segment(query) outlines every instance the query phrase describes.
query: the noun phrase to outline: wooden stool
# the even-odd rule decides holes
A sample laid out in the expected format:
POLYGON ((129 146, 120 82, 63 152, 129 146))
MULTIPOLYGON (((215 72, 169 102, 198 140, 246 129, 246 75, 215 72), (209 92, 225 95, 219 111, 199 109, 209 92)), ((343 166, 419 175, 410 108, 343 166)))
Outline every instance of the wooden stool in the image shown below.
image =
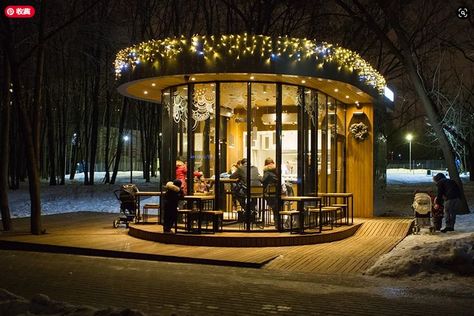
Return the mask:
POLYGON ((308 215, 308 219, 309 223, 308 224, 308 228, 311 229, 313 222, 315 229, 317 226, 318 228, 320 211, 319 207, 308 207, 307 209, 308 215), (314 219, 314 221, 311 220, 314 219))
MULTIPOLYGON (((288 216, 290 221, 290 233, 294 232, 293 231, 293 217, 299 218, 299 211, 293 210, 289 210, 287 211, 280 211, 279 214, 279 221, 280 229, 278 230, 282 231, 284 230, 283 219, 284 216, 288 216)), ((300 223, 300 225, 304 225, 304 223, 300 223)))
POLYGON ((341 211, 341 209, 340 207, 332 206, 325 206, 321 208, 321 211, 324 213, 321 215, 326 215, 326 218, 329 223, 330 223, 331 227, 332 230, 335 224, 336 224, 337 227, 337 213, 341 211))
POLYGON ((157 209, 157 213, 158 223, 162 222, 161 221, 160 210, 160 204, 156 203, 148 203, 143 205, 143 221, 146 222, 147 222, 148 216, 148 210, 151 209, 157 209))
MULTIPOLYGON (((185 229, 186 231, 190 232, 192 228, 192 218, 193 218, 192 214, 198 214, 198 212, 197 210, 185 209, 178 209, 178 217, 181 215, 181 217, 184 223, 185 229)), ((178 218, 177 218, 176 222, 175 231, 177 231, 177 228, 178 218)))
MULTIPOLYGON (((208 218, 212 221, 213 225, 213 232, 218 232, 223 230, 223 224, 222 226, 223 220, 223 211, 219 211, 217 210, 215 211, 204 211, 202 212, 203 218, 208 218)), ((206 227, 207 229, 207 225, 208 221, 206 221, 206 227)))
POLYGON ((336 203, 331 205, 332 206, 341 208, 342 213, 341 216, 341 224, 342 222, 342 218, 344 218, 346 223, 344 224, 348 225, 349 224, 348 215, 348 206, 349 205, 340 203, 336 203))

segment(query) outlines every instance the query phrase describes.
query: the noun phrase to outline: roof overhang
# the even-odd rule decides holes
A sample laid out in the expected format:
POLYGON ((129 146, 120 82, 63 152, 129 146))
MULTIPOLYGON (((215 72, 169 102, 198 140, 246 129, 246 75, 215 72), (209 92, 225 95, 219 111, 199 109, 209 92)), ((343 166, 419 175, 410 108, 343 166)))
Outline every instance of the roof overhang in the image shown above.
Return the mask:
POLYGON ((126 96, 151 102, 161 102, 161 91, 166 88, 191 82, 242 81, 279 82, 315 88, 344 102, 351 103, 371 103, 375 101, 389 105, 391 103, 383 94, 386 86, 384 78, 356 53, 346 49, 326 43, 318 43, 312 40, 282 37, 274 38, 258 35, 195 36, 188 38, 183 37, 149 41, 121 50, 117 55, 115 62, 115 71, 120 84, 117 91, 126 96))

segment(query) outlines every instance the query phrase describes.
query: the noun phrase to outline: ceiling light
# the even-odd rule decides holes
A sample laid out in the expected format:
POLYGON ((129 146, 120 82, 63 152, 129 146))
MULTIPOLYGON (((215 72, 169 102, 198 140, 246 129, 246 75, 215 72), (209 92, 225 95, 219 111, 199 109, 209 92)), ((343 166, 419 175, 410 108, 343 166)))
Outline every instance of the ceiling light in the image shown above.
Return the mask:
POLYGON ((338 92, 339 91, 336 87, 334 90, 334 92, 338 92))
POLYGON ((148 94, 148 91, 146 91, 142 92, 146 95, 148 94))
POLYGON ((254 76, 250 76, 250 80, 254 80, 256 78, 254 76))
POLYGON ((195 77, 191 77, 191 81, 195 81, 197 79, 195 77))
POLYGON ((347 99, 349 99, 349 96, 347 95, 344 97, 347 99))
POLYGON ((305 80, 301 80, 302 85, 303 84, 307 82, 305 80))
POLYGON ((156 85, 156 83, 152 83, 152 86, 155 87, 156 85))

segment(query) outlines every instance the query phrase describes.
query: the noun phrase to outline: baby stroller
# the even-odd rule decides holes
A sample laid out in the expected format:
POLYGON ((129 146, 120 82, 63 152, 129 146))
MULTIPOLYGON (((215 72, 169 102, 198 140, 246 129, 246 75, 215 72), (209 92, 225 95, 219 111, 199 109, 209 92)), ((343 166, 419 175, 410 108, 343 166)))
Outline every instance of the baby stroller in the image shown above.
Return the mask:
POLYGON ((414 201, 412 205, 412 208, 414 212, 415 222, 412 230, 414 234, 419 234, 422 227, 429 227, 430 234, 431 232, 432 234, 435 230, 432 219, 432 214, 433 202, 432 198, 428 193, 424 192, 416 192, 414 197, 414 201))
POLYGON ((138 188, 132 184, 122 185, 121 189, 114 191, 114 194, 120 202, 120 217, 119 217, 113 221, 113 227, 115 228, 119 226, 120 224, 124 224, 128 228, 130 222, 137 221, 137 199, 134 193, 138 192, 138 188))

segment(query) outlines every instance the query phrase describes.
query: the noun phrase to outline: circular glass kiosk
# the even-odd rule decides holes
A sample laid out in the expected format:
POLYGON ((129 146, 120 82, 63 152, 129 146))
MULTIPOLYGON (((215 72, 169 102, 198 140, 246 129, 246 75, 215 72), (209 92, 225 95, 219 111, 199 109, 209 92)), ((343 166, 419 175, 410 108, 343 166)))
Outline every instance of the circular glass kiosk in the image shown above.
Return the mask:
MULTIPOLYGON (((236 35, 182 37, 150 41, 127 48, 118 53, 115 63, 117 77, 121 84, 118 89, 124 96, 160 104, 159 166, 162 184, 176 178, 177 165, 185 164, 186 195, 195 197, 188 197, 190 210, 193 199, 201 211, 222 211, 222 218, 209 230, 251 232, 275 232, 300 226, 310 232, 319 232, 318 225, 330 225, 320 217, 315 219, 316 225, 311 226, 311 218, 279 215, 281 211, 292 211, 298 203, 284 202, 281 197, 289 195, 314 197, 326 193, 347 192, 352 194, 351 216, 370 217, 374 215, 374 176, 380 168, 374 158, 374 149, 385 142, 377 140, 377 113, 385 112, 387 101, 384 97, 385 79, 355 53, 343 48, 310 40, 281 37, 252 36, 236 35), (273 181, 268 186, 269 169, 273 174, 273 181), (237 165, 243 159, 247 160, 243 165, 237 165), (234 172, 235 165, 241 172, 234 172), (300 217, 305 224, 299 225, 300 217)), ((203 218, 192 218, 183 229, 193 230, 195 222, 203 218)), ((318 203, 313 201, 303 207, 316 207, 318 203)), ((164 236, 163 238, 176 241, 177 236, 164 236)), ((199 231, 205 231, 205 227, 200 225, 199 231)))

